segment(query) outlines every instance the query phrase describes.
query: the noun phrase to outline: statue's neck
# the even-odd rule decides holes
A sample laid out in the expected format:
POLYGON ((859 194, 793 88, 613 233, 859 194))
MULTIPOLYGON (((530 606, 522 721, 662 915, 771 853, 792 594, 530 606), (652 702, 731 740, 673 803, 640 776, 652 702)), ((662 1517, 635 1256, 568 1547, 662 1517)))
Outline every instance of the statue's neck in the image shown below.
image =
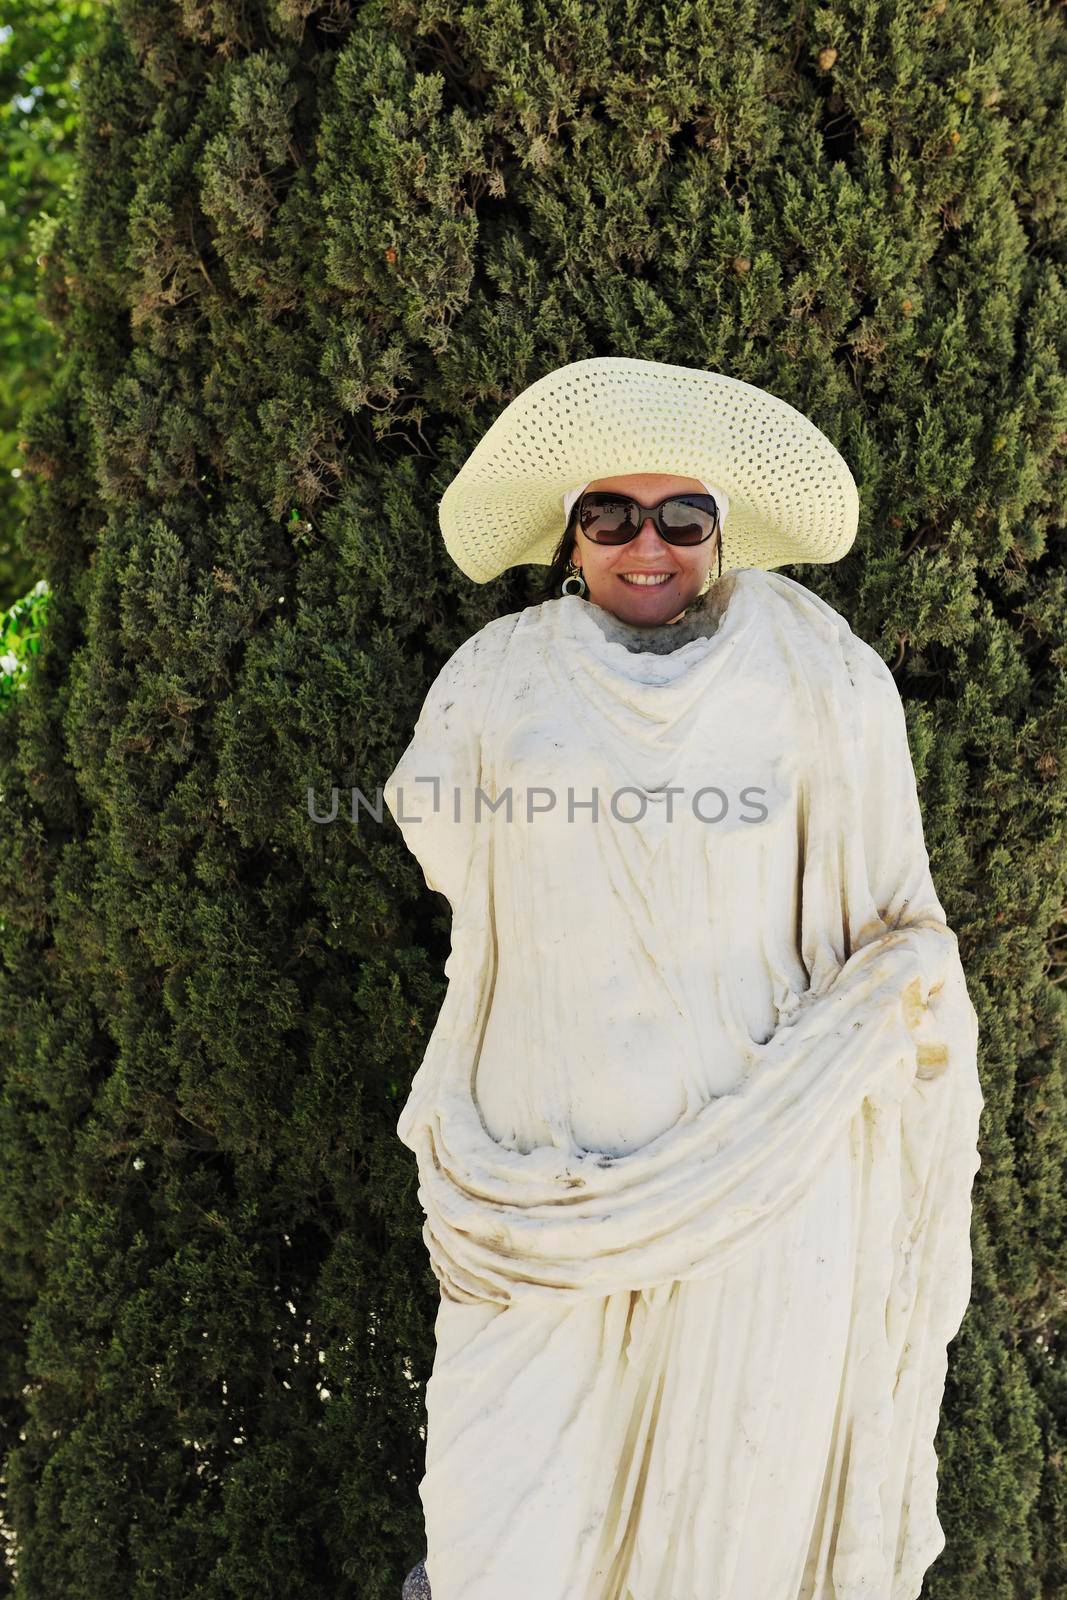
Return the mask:
POLYGON ((714 586, 674 618, 659 624, 638 624, 630 622, 592 601, 584 602, 606 638, 623 643, 629 650, 668 653, 692 639, 712 636, 721 622, 723 596, 716 595, 714 586))

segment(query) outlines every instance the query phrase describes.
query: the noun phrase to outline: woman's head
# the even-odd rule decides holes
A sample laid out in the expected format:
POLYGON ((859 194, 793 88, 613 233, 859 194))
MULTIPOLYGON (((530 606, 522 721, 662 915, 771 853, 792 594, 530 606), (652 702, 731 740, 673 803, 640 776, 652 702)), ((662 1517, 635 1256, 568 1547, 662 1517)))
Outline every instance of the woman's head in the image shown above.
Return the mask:
MULTIPOLYGON (((652 625, 674 621, 706 590, 719 563, 721 529, 700 545, 684 546, 670 544, 659 535, 651 519, 647 517, 633 539, 624 545, 601 545, 585 536, 576 525, 576 502, 552 562, 544 590, 544 598, 556 597, 565 574, 577 567, 586 583, 589 599, 630 623, 652 625), (663 581, 650 585, 627 581, 631 575, 661 575, 663 581)), ((672 494, 706 493, 704 484, 695 478, 662 473, 639 473, 608 476, 590 481, 588 490, 623 492, 650 506, 672 494)))

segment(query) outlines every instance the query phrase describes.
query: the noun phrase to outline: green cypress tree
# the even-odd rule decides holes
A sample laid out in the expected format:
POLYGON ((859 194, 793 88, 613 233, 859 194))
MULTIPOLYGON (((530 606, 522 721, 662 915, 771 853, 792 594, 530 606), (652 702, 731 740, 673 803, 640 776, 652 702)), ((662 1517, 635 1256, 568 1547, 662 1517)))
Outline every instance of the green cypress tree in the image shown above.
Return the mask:
POLYGON ((388 821, 345 821, 352 786, 370 795, 391 769, 443 658, 490 617, 530 604, 542 572, 514 569, 485 587, 466 582, 440 547, 435 503, 467 453, 507 400, 548 369, 593 353, 637 355, 721 370, 774 391, 810 415, 850 460, 863 502, 856 547, 837 567, 791 567, 885 655, 904 695, 936 884, 959 940, 982 1030, 983 1165, 975 1186, 975 1299, 951 1355, 939 1450, 946 1549, 927 1577, 924 1600, 1046 1600, 1066 1587, 1064 1336, 1064 545, 1067 307, 1063 275, 1063 23, 1050 3, 660 4, 290 0, 238 5, 117 0, 84 73, 77 181, 42 268, 40 292, 63 351, 47 395, 22 421, 30 486, 23 544, 51 591, 47 632, 28 684, 0 720, 0 1245, 7 1590, 22 1600, 395 1598, 421 1549, 422 1387, 431 1367, 436 1286, 423 1249, 414 1164, 394 1127, 441 1001, 449 920, 388 821), (312 822, 306 796, 325 809, 338 786, 340 820, 312 822))

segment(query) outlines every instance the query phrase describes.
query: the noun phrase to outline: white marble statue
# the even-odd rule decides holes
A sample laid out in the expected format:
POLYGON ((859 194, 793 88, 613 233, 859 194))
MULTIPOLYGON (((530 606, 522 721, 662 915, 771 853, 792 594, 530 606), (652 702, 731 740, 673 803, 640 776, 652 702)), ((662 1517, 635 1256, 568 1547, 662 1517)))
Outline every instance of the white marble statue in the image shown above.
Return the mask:
MULTIPOLYGON (((970 1297, 969 1219, 982 1097, 976 1066, 977 1026, 953 935, 931 879, 900 694, 884 660, 808 588, 774 571, 728 564, 711 586, 718 540, 676 546, 646 517, 626 544, 571 541, 586 587, 494 619, 461 646, 438 674, 384 794, 408 846, 454 913, 446 997, 397 1131, 417 1157, 425 1243, 441 1289, 422 1488, 432 1600, 917 1600, 926 1570, 942 1547, 934 1450, 948 1351, 970 1297)), ((635 472, 591 478, 595 490, 633 494, 641 507, 708 484, 711 477, 635 472)))

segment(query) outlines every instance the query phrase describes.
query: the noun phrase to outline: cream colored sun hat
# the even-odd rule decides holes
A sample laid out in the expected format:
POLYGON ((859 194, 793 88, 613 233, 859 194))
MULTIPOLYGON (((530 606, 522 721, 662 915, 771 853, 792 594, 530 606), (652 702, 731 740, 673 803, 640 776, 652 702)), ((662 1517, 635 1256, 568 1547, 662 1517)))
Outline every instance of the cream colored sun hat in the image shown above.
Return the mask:
POLYGON ((717 372, 628 357, 592 357, 557 368, 528 386, 508 404, 480 439, 442 495, 438 513, 445 546, 460 569, 475 582, 488 582, 513 565, 550 564, 565 527, 561 497, 578 486, 608 476, 646 472, 671 473, 721 485, 730 503, 722 534, 722 569, 834 562, 850 550, 858 526, 858 491, 844 457, 814 423, 790 404, 762 389, 717 372))

